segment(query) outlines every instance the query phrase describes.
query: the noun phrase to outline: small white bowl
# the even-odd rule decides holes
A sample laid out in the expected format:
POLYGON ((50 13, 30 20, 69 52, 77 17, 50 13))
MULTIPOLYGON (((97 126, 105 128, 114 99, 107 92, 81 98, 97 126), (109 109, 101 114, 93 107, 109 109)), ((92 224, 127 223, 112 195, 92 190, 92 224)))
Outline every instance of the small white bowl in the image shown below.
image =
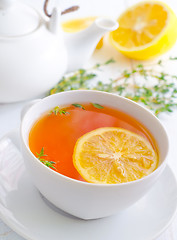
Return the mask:
POLYGON ((26 166, 37 189, 54 205, 70 214, 83 219, 94 219, 109 216, 117 213, 125 209, 133 204, 146 194, 160 176, 166 165, 167 156, 169 143, 166 131, 160 122, 150 111, 130 100, 113 94, 103 92, 84 90, 79 90, 73 91, 64 92, 47 97, 39 101, 24 112, 21 124, 21 132, 22 152, 25 160, 26 166), (30 130, 34 123, 39 119, 42 114, 56 106, 77 103, 83 103, 94 102, 103 105, 109 106, 128 114, 136 119, 146 127, 152 134, 157 144, 159 151, 159 165, 157 169, 149 175, 141 179, 127 183, 115 184, 94 184, 75 180, 60 174, 54 171, 43 164, 33 155, 29 148, 28 140, 30 130))

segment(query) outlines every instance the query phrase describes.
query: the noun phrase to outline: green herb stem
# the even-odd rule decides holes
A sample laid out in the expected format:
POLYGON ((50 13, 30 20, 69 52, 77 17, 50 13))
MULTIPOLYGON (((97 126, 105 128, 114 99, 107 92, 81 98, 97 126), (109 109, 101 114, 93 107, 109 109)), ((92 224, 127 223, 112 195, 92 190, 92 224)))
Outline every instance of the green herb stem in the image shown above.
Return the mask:
MULTIPOLYGON (((143 64, 139 64, 130 70, 125 69, 125 70, 118 74, 117 78, 111 79, 105 83, 101 81, 95 81, 95 77, 99 78, 99 69, 116 61, 111 59, 102 64, 97 64, 89 69, 80 69, 71 75, 66 77, 64 76, 55 87, 51 90, 49 94, 53 94, 59 92, 71 90, 81 89, 96 90, 114 93, 123 96, 143 105, 150 109, 156 116, 163 112, 172 112, 177 106, 177 86, 176 79, 177 81, 177 76, 164 71, 164 65, 167 60, 160 60, 155 64, 144 66, 143 64)), ((170 57, 167 61, 176 61, 177 57, 170 57)))
POLYGON ((48 167, 53 168, 51 169, 55 169, 55 167, 53 165, 56 163, 53 161, 49 161, 42 158, 43 157, 47 156, 48 155, 44 154, 44 148, 43 146, 40 152, 41 153, 36 153, 38 157, 37 157, 42 163, 48 167))

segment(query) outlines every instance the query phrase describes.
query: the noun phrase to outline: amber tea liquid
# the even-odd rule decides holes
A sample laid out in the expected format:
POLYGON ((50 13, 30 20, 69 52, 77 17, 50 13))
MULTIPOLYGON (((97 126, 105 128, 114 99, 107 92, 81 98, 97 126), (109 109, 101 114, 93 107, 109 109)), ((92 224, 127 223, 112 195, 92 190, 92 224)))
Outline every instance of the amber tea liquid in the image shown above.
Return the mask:
POLYGON ((68 177, 79 180, 84 181, 77 171, 74 167, 72 161, 72 157, 75 144, 78 138, 84 134, 98 128, 105 127, 120 127, 129 130, 147 138, 157 152, 157 150, 154 139, 146 128, 136 120, 128 115, 120 111, 111 108, 106 106, 102 109, 96 108, 93 104, 90 103, 86 104, 82 104, 84 109, 70 105, 62 109, 66 109, 66 114, 47 113, 43 116, 35 123, 30 132, 29 137, 29 147, 33 154, 37 157, 40 152, 43 147, 44 151, 44 154, 48 156, 42 157, 49 161, 55 162, 54 166, 56 171, 68 177))

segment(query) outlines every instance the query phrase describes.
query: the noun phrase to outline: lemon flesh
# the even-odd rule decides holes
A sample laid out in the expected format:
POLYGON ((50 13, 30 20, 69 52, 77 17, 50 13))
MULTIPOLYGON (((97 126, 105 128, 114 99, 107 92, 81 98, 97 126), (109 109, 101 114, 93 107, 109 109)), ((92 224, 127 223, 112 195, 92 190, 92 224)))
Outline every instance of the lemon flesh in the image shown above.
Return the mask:
POLYGON ((125 55, 133 59, 142 60, 147 60, 158 56, 164 53, 172 47, 176 41, 177 37, 177 18, 175 14, 170 7, 165 4, 161 2, 155 1, 146 1, 137 4, 126 10, 118 19, 119 25, 118 29, 110 33, 110 41, 113 46, 119 51, 125 55))
POLYGON ((82 177, 87 181, 92 183, 107 184, 113 184, 127 182, 136 180, 148 175, 156 169, 158 164, 158 156, 156 152, 148 140, 141 136, 137 134, 127 130, 121 128, 109 127, 105 127, 103 128, 99 128, 88 133, 79 138, 75 146, 73 157, 73 163, 75 167, 82 177))

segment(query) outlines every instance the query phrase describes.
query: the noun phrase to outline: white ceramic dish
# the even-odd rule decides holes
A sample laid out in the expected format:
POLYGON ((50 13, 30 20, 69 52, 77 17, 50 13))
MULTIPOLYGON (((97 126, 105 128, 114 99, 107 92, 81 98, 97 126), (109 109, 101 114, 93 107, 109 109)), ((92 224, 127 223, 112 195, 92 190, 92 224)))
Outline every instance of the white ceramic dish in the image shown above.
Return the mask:
MULTIPOLYGON (((58 209, 45 200, 33 185, 24 166, 22 159, 10 157, 10 159, 7 164, 8 170, 4 176, 0 175, 0 216, 4 222, 20 235, 29 240, 47 240, 49 239, 56 240, 60 239, 65 240, 91 240, 115 240, 119 239, 124 240, 150 240, 154 239, 164 231, 169 225, 173 219, 177 208, 177 185, 175 177, 169 167, 167 166, 160 178, 146 196, 144 197, 131 207, 118 215, 97 220, 91 220, 87 221, 79 219, 69 215, 58 209)), ((12 132, 7 135, 18 148, 19 146, 19 137, 17 132, 12 132)), ((0 166, 2 166, 2 162, 0 162, 0 166)))
POLYGON ((74 90, 70 91, 54 94, 40 100, 30 107, 22 112, 22 118, 20 130, 21 142, 21 148, 24 158, 26 167, 31 175, 31 178, 34 184, 44 197, 56 206, 66 212, 82 219, 95 219, 110 216, 122 211, 133 204, 146 194, 159 178, 165 168, 167 161, 168 147, 169 145, 167 132, 161 123, 151 112, 134 102, 120 96, 113 94, 104 92, 87 90, 74 90), (125 113, 134 118, 144 126, 153 136, 157 145, 159 158, 158 167, 149 175, 135 181, 118 184, 95 184, 86 182, 82 182, 65 176, 49 168, 39 161, 32 153, 29 147, 29 133, 32 127, 41 116, 56 106, 66 106, 75 103, 96 103, 116 109, 125 113))

